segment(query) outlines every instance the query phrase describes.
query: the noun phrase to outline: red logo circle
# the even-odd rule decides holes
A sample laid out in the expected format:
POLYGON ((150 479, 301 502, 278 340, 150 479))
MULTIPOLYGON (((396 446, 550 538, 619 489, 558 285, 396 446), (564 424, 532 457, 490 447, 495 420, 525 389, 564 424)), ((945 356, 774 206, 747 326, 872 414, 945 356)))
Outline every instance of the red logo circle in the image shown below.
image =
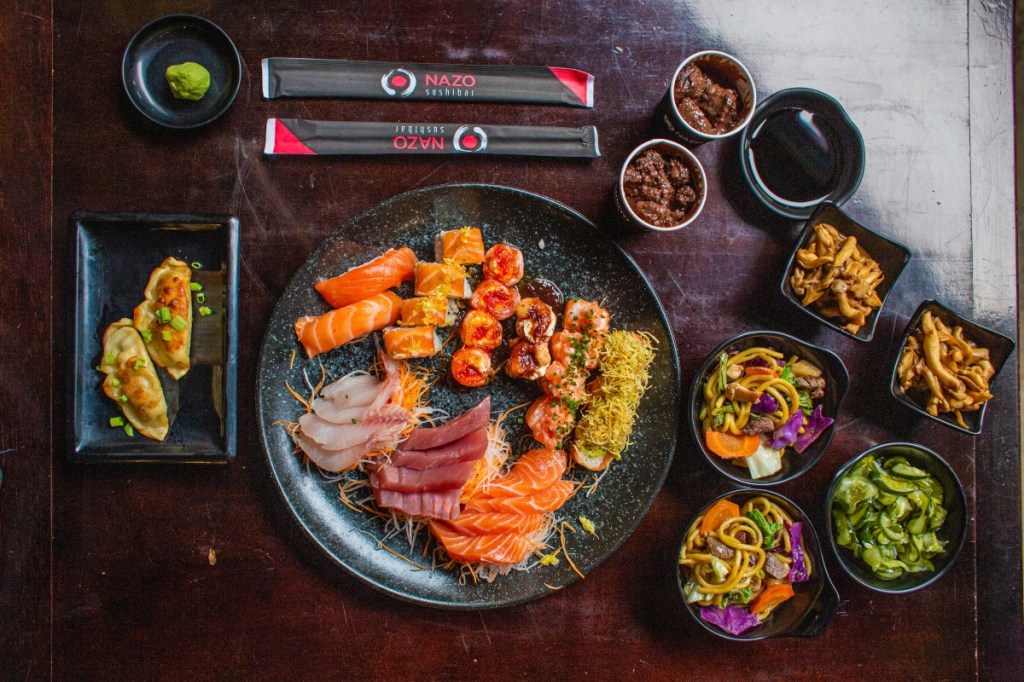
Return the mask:
POLYGON ((478 138, 474 135, 465 135, 460 141, 463 147, 467 149, 472 149, 476 147, 478 143, 478 138))
POLYGON ((401 88, 408 84, 408 79, 404 76, 399 74, 392 77, 391 82, 394 86, 401 88))

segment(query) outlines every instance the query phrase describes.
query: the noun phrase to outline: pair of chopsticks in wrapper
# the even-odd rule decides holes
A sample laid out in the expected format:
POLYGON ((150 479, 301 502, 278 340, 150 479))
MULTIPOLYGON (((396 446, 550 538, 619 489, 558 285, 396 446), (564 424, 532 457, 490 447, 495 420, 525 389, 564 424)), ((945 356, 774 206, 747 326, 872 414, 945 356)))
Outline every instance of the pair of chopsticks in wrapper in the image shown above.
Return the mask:
MULTIPOLYGON (((315 59, 270 58, 262 60, 262 85, 264 98, 344 98, 517 103, 593 107, 593 75, 569 68, 484 65, 412 64, 315 59)), ((593 125, 579 128, 448 123, 404 123, 308 120, 268 118, 264 154, 274 155, 485 154, 588 158, 599 157, 597 130, 593 125)))

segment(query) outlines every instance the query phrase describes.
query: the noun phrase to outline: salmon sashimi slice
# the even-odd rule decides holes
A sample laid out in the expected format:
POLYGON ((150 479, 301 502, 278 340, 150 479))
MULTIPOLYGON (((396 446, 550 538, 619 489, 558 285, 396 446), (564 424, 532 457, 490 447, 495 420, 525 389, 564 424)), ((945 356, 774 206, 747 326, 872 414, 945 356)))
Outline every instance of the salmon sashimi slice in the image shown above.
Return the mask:
POLYGON ((318 317, 307 316, 296 321, 295 326, 296 335, 310 358, 395 323, 400 313, 401 300, 393 291, 386 291, 361 301, 328 312, 318 317))
POLYGON ((442 344, 433 326, 418 326, 414 327, 389 327, 383 330, 383 336, 385 351, 389 358, 399 360, 430 357, 437 354, 441 350, 442 344))
POLYGON ((455 441, 465 436, 471 432, 486 427, 490 418, 490 396, 486 396, 481 402, 457 417, 437 427, 415 429, 401 445, 402 450, 425 450, 438 447, 455 441))
POLYGON ((456 299, 471 298, 472 290, 466 270, 461 265, 450 263, 419 262, 415 269, 415 296, 433 296, 438 295, 456 299))
POLYGON ((504 533, 488 535, 464 535, 454 531, 449 524, 438 522, 430 522, 431 530, 441 543, 450 557, 456 560, 472 563, 483 562, 502 565, 514 565, 523 561, 530 553, 539 548, 540 544, 519 533, 504 533))
POLYGON ((448 298, 440 294, 436 294, 431 296, 415 297, 403 300, 401 310, 401 316, 399 324, 403 326, 422 326, 427 325, 439 327, 451 326, 454 322, 456 313, 448 298))
POLYGON ((461 264, 482 264, 485 259, 485 250, 482 234, 480 228, 464 226, 458 229, 440 233, 435 240, 435 257, 438 262, 449 261, 461 264))
POLYGON ((383 464, 376 469, 378 485, 383 489, 394 490, 400 492, 419 492, 442 491, 457 489, 460 495, 462 488, 472 471, 475 462, 471 461, 458 462, 445 466, 420 470, 383 464))
POLYGON ((397 287, 403 282, 413 280, 417 259, 415 253, 407 247, 392 249, 365 264, 353 268, 338 276, 317 282, 314 287, 332 307, 340 308, 383 292, 388 289, 397 287))
POLYGON ((516 533, 526 535, 534 533, 549 523, 549 516, 540 513, 534 514, 494 513, 468 511, 462 513, 457 520, 450 523, 452 529, 463 535, 481 535, 507 533, 516 533))
POLYGON ((465 511, 471 511, 523 514, 549 513, 560 509, 573 494, 576 488, 572 481, 563 479, 557 481, 546 489, 527 495, 512 497, 501 497, 473 496, 465 501, 465 511))
POLYGON ((542 491, 560 479, 565 471, 567 462, 563 451, 551 449, 536 449, 523 454, 508 472, 495 478, 475 495, 482 497, 519 497, 542 491))
POLYGON ((424 450, 406 450, 400 447, 391 454, 390 465, 420 470, 441 467, 460 462, 468 461, 475 462, 486 454, 489 442, 486 428, 476 430, 457 440, 435 448, 424 450))
POLYGON ((435 491, 408 493, 384 489, 374 486, 376 474, 370 474, 370 481, 378 507, 395 510, 411 516, 450 520, 458 517, 460 512, 459 497, 459 490, 435 491))

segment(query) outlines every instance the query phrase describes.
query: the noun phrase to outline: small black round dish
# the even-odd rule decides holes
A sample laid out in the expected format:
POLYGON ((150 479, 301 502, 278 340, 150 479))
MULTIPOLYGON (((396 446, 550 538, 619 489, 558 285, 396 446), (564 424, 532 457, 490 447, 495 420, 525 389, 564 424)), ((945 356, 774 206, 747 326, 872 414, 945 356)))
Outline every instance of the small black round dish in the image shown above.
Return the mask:
POLYGON ((940 455, 921 445, 903 442, 894 442, 875 446, 854 457, 838 470, 825 496, 825 505, 828 540, 844 571, 857 582, 870 589, 887 594, 905 594, 925 588, 941 578, 955 563, 965 543, 968 523, 967 502, 963 488, 954 471, 940 455), (882 461, 897 456, 905 458, 909 464, 930 474, 942 487, 943 494, 942 503, 947 512, 945 520, 936 533, 938 539, 947 542, 945 552, 930 559, 935 567, 935 571, 906 572, 898 578, 887 580, 877 577, 866 563, 855 557, 851 551, 837 545, 833 503, 840 481, 868 455, 882 461))
POLYGON ((787 358, 795 355, 819 368, 826 382, 823 396, 815 404, 821 404, 823 415, 837 421, 841 403, 849 387, 849 375, 841 359, 829 350, 807 343, 785 333, 772 331, 751 331, 732 338, 719 345, 707 358, 696 373, 689 395, 689 419, 693 438, 708 463, 726 478, 745 486, 773 486, 796 478, 812 468, 826 451, 836 429, 836 423, 831 424, 801 453, 796 453, 790 446, 782 458, 782 469, 773 475, 754 479, 744 465, 733 464, 710 451, 703 436, 704 430, 700 416, 705 382, 718 370, 719 355, 758 346, 768 347, 780 352, 787 358))
POLYGON ((188 129, 203 126, 217 119, 231 106, 237 95, 241 83, 242 61, 239 51, 224 31, 210 21, 193 15, 175 14, 159 18, 143 26, 130 40, 123 57, 122 74, 124 89, 135 108, 148 119, 161 126, 176 129, 188 129), (166 68, 185 62, 195 62, 210 71, 210 87, 203 97, 196 101, 174 98, 166 79, 166 68))
POLYGON ((726 498, 742 507, 750 498, 765 497, 785 510, 795 523, 803 522, 801 534, 806 563, 810 568, 807 582, 793 583, 794 595, 778 607, 759 625, 739 634, 732 634, 701 618, 701 605, 688 602, 686 586, 689 578, 686 568, 677 562, 677 584, 687 611, 706 630, 719 637, 734 641, 753 641, 777 637, 811 637, 820 634, 834 617, 839 605, 839 595, 826 569, 822 547, 812 523, 804 512, 791 500, 779 494, 763 490, 745 488, 728 492, 710 501, 687 527, 676 556, 681 554, 686 545, 690 528, 718 501, 726 498))
POLYGON ((860 132, 840 103, 829 95, 813 89, 793 88, 774 93, 758 106, 740 139, 740 163, 745 182, 757 198, 772 211, 785 218, 800 220, 808 218, 820 202, 827 200, 840 205, 849 199, 859 187, 865 168, 865 146, 860 132))

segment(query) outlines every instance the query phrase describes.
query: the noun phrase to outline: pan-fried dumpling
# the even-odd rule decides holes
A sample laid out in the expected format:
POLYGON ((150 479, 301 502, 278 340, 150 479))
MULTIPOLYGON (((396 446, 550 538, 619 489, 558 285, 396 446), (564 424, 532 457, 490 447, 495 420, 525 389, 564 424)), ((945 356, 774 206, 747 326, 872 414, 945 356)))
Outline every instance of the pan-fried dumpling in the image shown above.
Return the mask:
POLYGON ((122 318, 108 327, 103 336, 103 356, 99 369, 106 375, 103 384, 104 393, 118 404, 125 416, 139 433, 159 441, 165 440, 169 429, 167 407, 162 387, 142 338, 130 319, 122 318))
POLYGON ((190 370, 190 347, 193 317, 190 287, 191 270, 188 264, 169 256, 161 265, 152 272, 145 290, 145 300, 136 307, 134 313, 134 324, 143 336, 147 348, 154 362, 167 370, 172 377, 178 380, 190 370))

